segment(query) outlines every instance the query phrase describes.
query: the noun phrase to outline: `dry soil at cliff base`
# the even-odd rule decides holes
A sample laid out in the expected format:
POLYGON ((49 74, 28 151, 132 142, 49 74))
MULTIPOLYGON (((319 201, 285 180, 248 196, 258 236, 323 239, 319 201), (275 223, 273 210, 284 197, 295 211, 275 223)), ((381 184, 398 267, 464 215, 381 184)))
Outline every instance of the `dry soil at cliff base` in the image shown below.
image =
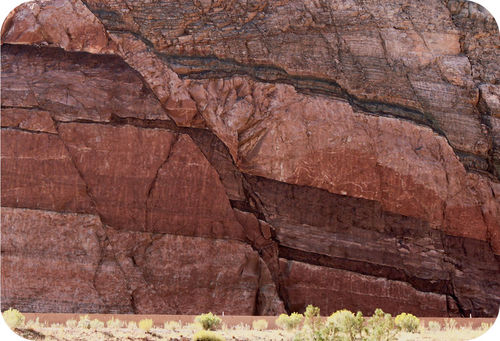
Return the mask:
POLYGON ((194 314, 209 311, 231 315, 277 315, 285 311, 303 311, 308 303, 319 307, 325 316, 341 308, 369 313, 378 308, 395 315, 402 311, 419 316, 497 316, 500 300, 500 75, 498 26, 492 17, 472 2, 447 0, 390 0, 184 1, 48 0, 25 3, 10 14, 2 28, 1 239, 2 258, 1 307, 33 312, 90 312, 194 314))
MULTIPOLYGON (((162 326, 165 322, 172 321, 176 321, 185 324, 192 323, 196 315, 171 315, 149 314, 88 314, 90 319, 96 319, 105 322, 113 318, 127 322, 131 321, 138 322, 143 319, 152 319, 155 326, 162 326)), ((220 316, 225 324, 229 327, 237 326, 241 324, 252 325, 252 321, 263 319, 268 322, 268 329, 277 329, 275 322, 278 316, 220 316)), ((58 323, 64 323, 68 320, 73 319, 78 321, 80 316, 85 314, 68 314, 56 313, 52 314, 24 313, 27 321, 34 320, 38 317, 40 322, 44 322, 49 324, 58 323)), ((480 328, 482 323, 486 323, 490 324, 495 322, 495 318, 454 318, 457 322, 457 327, 465 327, 480 328)), ((450 319, 439 317, 420 317, 420 320, 426 327, 430 320, 438 322, 444 327, 445 321, 450 319)))

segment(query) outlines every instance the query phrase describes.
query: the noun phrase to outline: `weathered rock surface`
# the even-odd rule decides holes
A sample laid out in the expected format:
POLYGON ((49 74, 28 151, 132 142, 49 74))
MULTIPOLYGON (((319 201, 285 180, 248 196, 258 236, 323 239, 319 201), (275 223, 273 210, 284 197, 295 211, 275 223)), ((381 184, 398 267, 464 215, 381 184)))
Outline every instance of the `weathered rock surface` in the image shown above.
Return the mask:
POLYGON ((377 306, 383 306, 390 311, 397 311, 403 307, 405 311, 418 315, 424 311, 433 316, 439 316, 447 314, 448 310, 446 297, 439 294, 419 292, 407 283, 385 280, 342 270, 312 265, 288 260, 280 259, 281 272, 285 289, 285 294, 288 299, 289 308, 293 311, 299 310, 310 302, 317 302, 322 311, 335 311, 343 309, 347 306, 354 310, 362 310, 366 305, 377 306))
POLYGON ((2 27, 2 219, 2 285, 2 304, 33 311, 87 311, 167 313, 198 313, 209 310, 234 314, 275 314, 284 310, 301 311, 310 303, 320 306, 324 314, 343 308, 371 313, 377 306, 392 313, 406 311, 421 315, 496 315, 500 302, 500 161, 499 31, 493 19, 480 6, 460 1, 427 0, 421 3, 380 1, 336 1, 176 2, 172 1, 138 2, 53 0, 23 4, 11 14, 2 27), (79 259, 68 264, 57 262, 60 253, 79 259), (87 232, 88 244, 76 244, 87 232), (75 289, 83 298, 69 296, 75 289), (37 263, 38 253, 48 255, 37 263), (19 288, 15 282, 27 278, 19 288))
POLYGON ((2 191, 2 205, 8 207, 21 207, 66 212, 93 213, 91 202, 86 192, 86 186, 74 166, 70 155, 62 142, 56 134, 50 133, 23 131, 12 129, 2 129, 2 142, 1 159, 2 173, 1 181, 2 191))
POLYGON ((15 306, 24 311, 55 312, 97 311, 114 312, 132 312, 130 296, 127 295, 126 280, 114 258, 106 259, 103 244, 105 233, 98 217, 94 215, 67 213, 59 213, 51 211, 11 208, 3 207, 2 212, 2 297, 4 306, 15 306))
POLYGON ((277 296, 268 268, 251 247, 241 242, 228 240, 116 230, 103 225, 98 216, 27 209, 2 208, 2 270, 9 275, 2 276, 2 294, 4 306, 15 306, 24 311, 59 312, 119 312, 152 313, 165 312, 192 314, 210 310, 232 314, 257 314, 272 315, 283 311, 283 304, 277 296))

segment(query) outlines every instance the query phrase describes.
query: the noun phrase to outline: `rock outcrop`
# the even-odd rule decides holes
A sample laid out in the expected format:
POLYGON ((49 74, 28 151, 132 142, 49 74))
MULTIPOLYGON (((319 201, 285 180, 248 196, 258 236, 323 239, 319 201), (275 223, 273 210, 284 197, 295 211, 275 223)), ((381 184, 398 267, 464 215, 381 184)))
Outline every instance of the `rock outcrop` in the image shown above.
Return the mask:
POLYGON ((477 4, 451 0, 402 1, 239 1, 147 2, 52 0, 26 3, 10 13, 2 28, 2 308, 15 307, 24 311, 198 314, 207 311, 230 314, 276 314, 286 311, 303 311, 307 303, 319 306, 325 314, 344 308, 371 313, 378 307, 392 313, 406 312, 429 316, 496 316, 500 303, 500 69, 499 64, 500 35, 494 19, 477 4))

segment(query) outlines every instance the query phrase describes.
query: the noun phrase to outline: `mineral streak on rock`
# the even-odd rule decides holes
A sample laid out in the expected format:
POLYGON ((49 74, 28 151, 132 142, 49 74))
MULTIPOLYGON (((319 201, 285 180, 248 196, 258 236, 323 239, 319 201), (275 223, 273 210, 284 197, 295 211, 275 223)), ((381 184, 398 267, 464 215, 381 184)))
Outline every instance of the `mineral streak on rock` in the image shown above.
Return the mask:
POLYGON ((326 315, 342 307, 370 314, 377 307, 392 313, 407 312, 430 316, 496 316, 500 302, 500 92, 498 87, 500 38, 495 21, 477 4, 452 0, 395 3, 390 1, 231 1, 189 2, 166 0, 146 2, 50 0, 25 3, 11 13, 2 28, 2 308, 12 306, 25 311, 80 312, 120 312, 194 314, 209 311, 233 314, 276 314, 286 311, 302 311, 308 303, 319 306, 326 315))

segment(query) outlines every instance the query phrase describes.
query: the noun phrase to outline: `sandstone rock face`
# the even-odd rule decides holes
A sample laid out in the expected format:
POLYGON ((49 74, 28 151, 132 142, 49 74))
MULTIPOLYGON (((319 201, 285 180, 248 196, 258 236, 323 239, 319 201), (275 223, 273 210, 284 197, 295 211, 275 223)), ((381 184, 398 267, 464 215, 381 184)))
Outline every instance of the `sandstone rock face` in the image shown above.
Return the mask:
POLYGON ((130 298, 127 294, 126 281, 123 273, 114 259, 105 256, 103 245, 105 233, 98 217, 93 215, 13 208, 2 208, 2 270, 9 275, 2 276, 2 294, 5 306, 18 306, 22 311, 59 312, 87 311, 132 312, 130 298))
POLYGON ((51 0, 24 4, 11 13, 2 28, 2 307, 12 306, 27 311, 168 313, 193 314, 209 311, 230 314, 269 314, 304 310, 307 304, 319 305, 324 315, 343 308, 371 313, 378 307, 392 313, 407 312, 429 316, 496 316, 500 302, 500 92, 498 87, 500 38, 496 24, 486 11, 472 3, 448 0, 403 1, 296 1, 139 2, 51 0))

